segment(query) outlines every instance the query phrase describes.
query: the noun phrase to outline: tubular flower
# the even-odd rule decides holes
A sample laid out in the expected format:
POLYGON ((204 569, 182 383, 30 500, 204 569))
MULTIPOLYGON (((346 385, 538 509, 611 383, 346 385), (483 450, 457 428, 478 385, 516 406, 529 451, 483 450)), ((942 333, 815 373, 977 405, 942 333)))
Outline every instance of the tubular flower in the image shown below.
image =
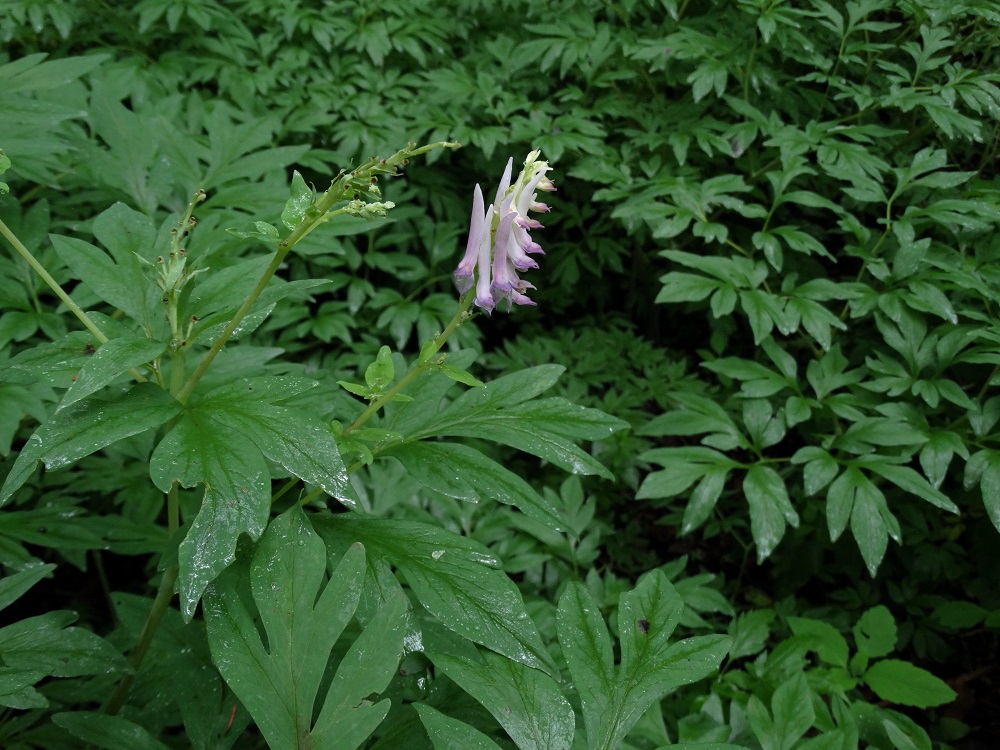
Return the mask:
POLYGON ((532 240, 529 230, 543 227, 541 223, 529 217, 527 212, 549 212, 549 206, 536 200, 536 191, 555 191, 555 185, 545 174, 551 169, 547 162, 538 160, 541 151, 535 150, 529 154, 517 179, 511 185, 513 158, 509 160, 492 204, 486 207, 481 187, 476 185, 466 251, 454 274, 455 282, 460 293, 464 294, 475 285, 476 293, 475 304, 489 313, 504 300, 509 311, 513 305, 535 305, 525 294, 535 286, 520 278, 518 272, 537 268, 538 264, 530 255, 544 254, 540 245, 532 240))

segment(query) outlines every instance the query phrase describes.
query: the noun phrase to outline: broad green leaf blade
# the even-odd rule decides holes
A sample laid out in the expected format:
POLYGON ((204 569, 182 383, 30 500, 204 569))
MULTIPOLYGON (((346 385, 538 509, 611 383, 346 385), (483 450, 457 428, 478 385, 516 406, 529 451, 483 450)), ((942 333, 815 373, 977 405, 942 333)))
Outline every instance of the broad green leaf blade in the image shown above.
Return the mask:
POLYGON ((190 621, 205 589, 234 560, 237 540, 244 532, 256 541, 263 533, 270 515, 271 501, 270 475, 264 457, 256 446, 226 431, 223 425, 216 423, 196 409, 191 411, 167 434, 154 451, 150 461, 150 473, 158 487, 166 492, 174 480, 189 488, 203 482, 205 488, 201 507, 178 549, 180 603, 183 616, 190 621))
POLYGON ((898 630, 892 615, 884 605, 879 605, 866 611, 854 626, 853 633, 858 651, 863 652, 870 658, 879 658, 890 654, 895 648, 898 635, 898 630))
POLYGON ((558 603, 557 624, 559 641, 575 687, 581 701, 583 716, 588 738, 594 740, 600 735, 602 726, 606 726, 610 721, 608 714, 614 705, 616 682, 613 646, 598 605, 588 589, 582 583, 569 583, 558 603))
POLYGON ((445 715, 425 704, 415 703, 413 706, 430 738, 435 750, 502 750, 495 742, 475 728, 463 722, 445 715))
POLYGON ((554 680, 545 674, 493 652, 483 651, 479 659, 434 653, 427 654, 437 667, 484 706, 497 720, 521 750, 569 750, 575 731, 575 717, 572 708, 563 696, 554 680))
POLYGON ((781 750, 793 747, 812 725, 815 717, 812 701, 812 694, 804 675, 800 672, 777 688, 772 697, 773 730, 779 741, 775 746, 781 750))
POLYGON ((272 405, 266 402, 242 397, 238 399, 222 400, 214 403, 207 398, 200 403, 211 418, 242 439, 249 439, 270 459, 304 481, 317 485, 327 493, 350 507, 356 504, 348 482, 347 473, 332 433, 326 425, 313 415, 300 410, 272 405))
POLYGON ((45 670, 17 669, 6 667, 0 667, 0 705, 20 710, 26 710, 32 708, 42 708, 49 705, 47 699, 32 686, 47 676, 45 670))
POLYGON ((119 673, 128 670, 127 663, 118 650, 94 633, 83 628, 66 627, 77 618, 76 613, 61 611, 52 611, 45 614, 24 619, 0 629, 0 651, 3 655, 4 666, 17 669, 43 670, 46 674, 61 677, 71 677, 119 673))
POLYGON ((785 533, 786 522, 794 527, 798 526, 799 519, 789 500, 784 482, 774 469, 756 464, 748 471, 743 483, 744 492, 749 506, 752 534, 758 549, 758 564, 771 555, 785 533))
POLYGON ((827 622, 806 618, 788 617, 788 623, 794 635, 807 640, 811 650, 815 651, 823 662, 846 669, 848 665, 849 649, 847 641, 839 631, 827 622))
POLYGON ((3 577, 0 581, 0 610, 4 609, 19 598, 33 586, 57 567, 53 564, 37 564, 17 572, 3 577))
POLYGON ((552 672, 556 671, 536 627, 526 612, 523 600, 516 586, 499 568, 499 562, 487 548, 472 540, 431 525, 406 521, 350 517, 346 513, 333 516, 321 516, 315 520, 317 530, 324 538, 341 546, 359 541, 364 545, 372 559, 383 558, 402 572, 420 603, 447 628, 477 643, 532 667, 552 672))
POLYGON ((108 750, 120 750, 125 747, 131 750, 169 750, 168 746, 155 739, 145 728, 126 719, 97 712, 79 711, 53 714, 52 721, 80 740, 87 744, 108 750))
POLYGON ((363 583, 365 566, 364 551, 359 545, 349 549, 317 602, 316 598, 325 570, 326 550, 304 513, 297 505, 272 522, 255 550, 249 571, 251 590, 268 638, 268 650, 264 648, 250 612, 246 610, 237 588, 247 563, 232 566, 205 592, 204 607, 210 648, 219 671, 247 709, 272 747, 309 748, 309 733, 317 691, 333 646, 357 608, 363 583))
POLYGON ((474 413, 463 415, 455 408, 462 399, 447 410, 454 413, 455 421, 440 430, 438 434, 486 438, 538 456, 576 474, 594 474, 608 478, 613 478, 605 467, 575 445, 573 439, 601 440, 630 425, 625 422, 595 409, 584 408, 561 398, 548 398, 517 403, 502 409, 479 409, 474 413))
POLYGON ((900 488, 923 499, 935 506, 953 513, 959 513, 958 507, 946 496, 934 487, 914 470, 908 467, 878 462, 866 465, 873 472, 881 475, 900 488))
POLYGON ((50 236, 54 248, 59 256, 86 285, 102 299, 137 321, 147 330, 152 330, 154 323, 159 323, 161 293, 153 278, 153 272, 147 272, 138 257, 151 261, 155 256, 156 230, 148 217, 120 203, 116 203, 94 219, 93 228, 95 237, 110 252, 110 256, 94 245, 77 239, 55 235, 50 236))
POLYGON ((554 508, 526 482, 515 474, 471 447, 454 443, 421 441, 402 443, 383 451, 383 455, 392 456, 401 462, 410 475, 426 487, 452 497, 470 502, 478 502, 482 499, 489 499, 517 507, 527 515, 557 530, 565 529, 565 522, 554 508))
POLYGON ((587 737, 592 747, 615 747, 652 703, 678 687, 702 679, 715 671, 732 643, 727 636, 701 636, 670 644, 668 639, 679 622, 684 606, 683 600, 661 571, 655 570, 642 578, 635 589, 620 596, 619 621, 621 654, 616 705, 597 737, 587 737))
POLYGON ((874 664, 864 673, 863 680, 881 699, 903 705, 924 708, 942 705, 954 701, 957 695, 946 683, 929 672, 904 661, 892 659, 885 659, 874 664))
POLYGON ((352 645, 339 666, 312 734, 316 748, 330 747, 345 750, 354 750, 377 728, 390 708, 389 699, 373 703, 370 697, 384 691, 396 673, 402 655, 406 621, 407 599, 400 591, 381 607, 376 615, 366 626, 362 634, 352 645))
POLYGON ((165 343, 138 336, 110 339, 99 347, 89 358, 64 396, 57 410, 57 412, 103 388, 129 369, 151 361, 163 353, 166 347, 165 343))
POLYGON ((580 407, 560 398, 554 398, 532 401, 535 396, 551 387, 565 368, 547 364, 499 378, 483 387, 467 391, 442 412, 427 414, 408 436, 413 439, 435 436, 455 436, 485 438, 533 454, 573 473, 612 477, 605 467, 573 443, 572 439, 599 440, 629 425, 625 422, 597 410, 580 407))
POLYGON ((44 461, 49 470, 60 468, 122 439, 161 425, 180 412, 181 404, 153 383, 143 383, 135 386, 124 395, 111 402, 93 400, 77 403, 53 416, 36 430, 18 457, 0 492, 0 506, 30 478, 39 461, 44 461))
POLYGON ((889 533, 881 509, 886 507, 885 497, 877 487, 867 478, 862 477, 863 481, 857 485, 853 507, 851 511, 850 523, 852 532, 870 575, 874 577, 887 549, 889 533))

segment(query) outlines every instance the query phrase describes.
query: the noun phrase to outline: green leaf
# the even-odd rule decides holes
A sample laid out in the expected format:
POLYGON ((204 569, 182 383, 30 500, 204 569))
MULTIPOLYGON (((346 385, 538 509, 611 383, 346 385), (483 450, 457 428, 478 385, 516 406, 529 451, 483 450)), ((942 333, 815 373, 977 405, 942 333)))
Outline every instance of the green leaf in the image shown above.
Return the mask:
POLYGON ((521 595, 514 583, 499 569, 500 562, 481 544, 431 525, 414 522, 369 518, 356 518, 341 514, 316 518, 317 531, 329 542, 344 546, 360 540, 373 560, 383 558, 401 572, 420 603, 447 628, 477 643, 529 666, 554 673, 555 668, 536 627, 526 612, 521 595))
POLYGON ((413 707, 417 712, 435 750, 501 750, 499 746, 488 737, 473 727, 461 721, 448 717, 430 706, 420 703, 414 703, 413 707))
POLYGON ((957 695, 946 683, 927 671, 901 660, 885 659, 874 664, 864 673, 863 680, 881 699, 894 703, 921 708, 925 708, 942 705, 954 701, 957 695))
POLYGON ((897 627, 891 614, 885 606, 879 605, 866 611, 855 625, 853 630, 858 652, 864 652, 869 658, 878 658, 886 656, 894 650, 897 638, 897 627))
POLYGON ((391 456, 400 461, 410 475, 426 487, 452 497, 474 503, 487 499, 518 507, 522 512, 556 530, 562 530, 566 525, 558 510, 553 507, 526 482, 517 475, 473 448, 456 443, 421 441, 398 444, 383 451, 382 455, 391 456))
POLYGON ((381 346, 374 362, 366 368, 365 379, 371 393, 379 393, 387 389, 392 383, 395 377, 395 372, 390 350, 388 346, 381 346))
POLYGON ((785 533, 786 522, 794 527, 798 527, 799 519, 789 500, 785 485, 779 474, 768 466, 754 465, 748 471, 743 483, 743 488, 750 510, 752 535, 758 548, 758 562, 761 562, 771 554, 785 533))
MULTIPOLYGON (((266 398, 248 398, 247 382, 240 381, 221 386, 193 400, 199 411, 223 427, 226 433, 237 440, 251 440, 264 455, 304 481, 317 485, 330 495, 352 508, 355 504, 353 492, 349 486, 346 470, 331 430, 315 416, 303 410, 277 406, 268 402, 281 399, 280 391, 266 398)), ((280 378, 274 387, 280 390, 280 378)))
POLYGON ((159 387, 151 383, 143 383, 135 386, 125 394, 110 402, 93 400, 78 403, 59 412, 38 428, 18 456, 0 492, 0 505, 4 504, 30 477, 39 461, 43 461, 49 470, 65 467, 79 459, 120 440, 158 426, 169 420, 181 410, 181 404, 159 387))
POLYGON ((147 332, 160 325, 161 292, 140 258, 152 263, 156 255, 156 230, 148 217, 120 203, 116 203, 93 220, 93 232, 98 241, 109 251, 110 255, 92 244, 73 238, 51 235, 52 245, 59 257, 81 281, 103 300, 140 323, 147 332))
POLYGON ((166 344, 143 337, 124 337, 109 339, 92 353, 61 401, 57 412, 85 398, 110 383, 130 368, 139 366, 155 359, 166 349, 166 344))
POLYGON ((889 532, 882 512, 888 512, 884 496, 878 488, 866 478, 862 477, 862 481, 858 482, 855 487, 854 502, 850 517, 851 530, 870 574, 874 577, 887 549, 889 532))
POLYGON ((448 364, 443 363, 436 365, 436 369, 449 378, 453 380, 464 384, 470 387, 481 387, 486 384, 476 378, 465 370, 448 364))
POLYGON ((770 625, 775 617, 775 612, 771 610, 752 610, 741 614, 730 622, 729 634, 733 642, 730 651, 730 658, 734 659, 753 655, 762 651, 770 634, 770 625))
POLYGON ((818 620, 795 617, 789 617, 788 623, 794 634, 807 642, 811 650, 815 651, 823 662, 835 666, 846 668, 848 663, 849 649, 847 642, 838 630, 828 623, 818 620))
POLYGON ((126 747, 132 750, 168 750, 168 746, 158 741, 144 727, 120 717, 89 711, 55 713, 52 717, 53 722, 84 743, 108 750, 119 750, 126 747))
POLYGON ((810 727, 815 719, 811 692, 803 673, 798 673, 775 690, 771 700, 771 715, 758 697, 752 695, 747 706, 747 716, 749 723, 763 750, 791 750, 810 727))
POLYGON ((957 514, 960 510, 950 499, 938 490, 931 486, 929 482, 909 467, 879 462, 865 463, 866 468, 882 476, 903 490, 919 497, 937 507, 957 514))
POLYGON ((369 625, 373 634, 364 633, 346 654, 327 693, 314 729, 312 725, 315 704, 331 651, 356 610, 363 586, 366 556, 361 545, 353 545, 323 587, 327 551, 301 508, 296 505, 271 522, 250 560, 231 566, 205 593, 204 610, 212 656, 223 677, 248 710, 270 746, 286 748, 335 747, 353 750, 376 728, 389 708, 388 699, 372 704, 367 697, 385 689, 401 657, 405 603, 396 596, 369 625), (247 574, 253 599, 267 637, 267 649, 238 590, 247 574))
POLYGON ((579 585, 568 587, 560 601, 556 625, 570 672, 581 696, 589 748, 609 748, 617 745, 651 705, 678 687, 701 679, 715 671, 729 649, 729 637, 713 635, 692 638, 671 644, 668 639, 679 622, 685 603, 660 569, 643 577, 632 591, 621 594, 618 616, 621 650, 621 665, 615 670, 608 634, 597 613, 599 609, 591 595, 579 585))
POLYGON ((435 435, 483 438, 513 447, 544 459, 572 473, 593 474, 612 479, 610 472, 598 461, 571 442, 572 438, 596 440, 608 437, 616 431, 628 427, 628 423, 597 410, 581 407, 561 398, 528 400, 552 385, 562 369, 548 366, 533 368, 498 379, 482 388, 466 392, 442 412, 430 415, 410 439, 418 439, 435 435))
POLYGON ((275 226, 263 221, 255 221, 252 229, 227 228, 226 231, 236 237, 242 239, 256 239, 261 241, 266 244, 276 244, 281 241, 279 230, 275 226))
POLYGON ((0 610, 4 609, 19 598, 38 582, 57 567, 53 564, 36 564, 15 573, 9 574, 0 579, 0 610))
POLYGON ((490 651, 482 651, 478 658, 437 653, 427 653, 435 665, 486 708, 501 725, 520 750, 570 750, 575 730, 575 714, 553 679, 542 672, 490 651))
POLYGON ((294 170, 290 189, 291 194, 282 211, 281 220, 285 227, 290 230, 294 230, 305 217, 308 210, 313 204, 315 196, 314 192, 307 184, 298 170, 294 170))
POLYGON ((0 651, 3 655, 4 666, 15 669, 42 671, 47 675, 70 677, 119 673, 128 670, 127 663, 118 650, 97 635, 83 628, 66 627, 78 618, 74 612, 52 611, 43 615, 27 618, 0 629, 0 651))
POLYGON ((608 732, 606 713, 610 703, 616 697, 617 679, 612 643, 598 605, 587 587, 580 583, 571 582, 558 601, 557 626, 559 641, 581 703, 582 712, 590 747, 594 747, 598 737, 608 732))
POLYGON ((241 438, 235 439, 226 431, 224 424, 214 420, 211 412, 195 408, 184 415, 183 419, 167 434, 154 451, 150 460, 150 474, 154 482, 165 493, 174 481, 185 487, 205 484, 201 506, 178 549, 180 605, 185 619, 190 620, 205 589, 234 559, 238 537, 245 532, 255 541, 263 532, 270 516, 271 500, 270 475, 263 454, 253 443, 241 438))

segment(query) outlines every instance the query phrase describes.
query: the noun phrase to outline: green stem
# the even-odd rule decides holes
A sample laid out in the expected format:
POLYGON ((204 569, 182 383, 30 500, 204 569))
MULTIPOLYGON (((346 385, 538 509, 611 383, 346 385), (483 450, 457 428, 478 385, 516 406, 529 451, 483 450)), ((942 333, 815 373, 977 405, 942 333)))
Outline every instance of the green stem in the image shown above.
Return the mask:
POLYGON ((360 427, 365 423, 411 383, 434 364, 433 358, 452 334, 467 318, 467 312, 474 298, 474 293, 470 290, 461 298, 458 310, 443 332, 435 337, 422 351, 418 362, 404 376, 379 398, 371 403, 353 423, 344 430, 344 435, 360 427))
MULTIPOLYGON (((459 326, 469 318, 468 310, 474 299, 474 291, 470 290, 461 298, 458 310, 446 328, 424 347, 419 360, 397 383, 378 399, 369 405, 365 410, 343 433, 346 434, 361 427, 396 395, 400 393, 423 373, 434 365, 433 358, 459 326)), ((305 505, 324 494, 323 489, 318 487, 298 500, 300 505, 305 505)), ((298 480, 293 479, 281 488, 272 498, 273 502, 288 492, 298 480)), ((352 473, 364 464, 359 462, 350 465, 347 469, 348 474, 352 473)))
POLYGON ((123 705, 140 666, 150 646, 161 621, 166 612, 173 597, 175 583, 178 576, 179 568, 174 564, 165 570, 153 604, 142 631, 138 642, 129 659, 129 663, 132 670, 129 674, 124 675, 113 694, 104 708, 103 712, 109 715, 115 715, 123 705))
MULTIPOLYGON (((256 286, 224 329, 183 386, 177 394, 177 399, 182 403, 186 403, 197 384, 204 375, 215 358, 246 316, 294 244, 291 236, 280 245, 271 262, 260 278, 256 286)), ((295 242, 303 235, 299 234, 295 242)))

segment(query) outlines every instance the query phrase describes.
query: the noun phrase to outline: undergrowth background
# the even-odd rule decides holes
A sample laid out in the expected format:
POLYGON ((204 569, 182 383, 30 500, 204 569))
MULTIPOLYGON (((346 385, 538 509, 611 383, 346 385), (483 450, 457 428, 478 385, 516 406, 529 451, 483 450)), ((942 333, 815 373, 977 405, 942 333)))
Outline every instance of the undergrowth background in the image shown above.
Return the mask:
MULTIPOLYGON (((481 377, 552 362, 567 369, 552 392, 626 420, 632 427, 592 446, 616 480, 570 477, 536 460, 489 449, 574 520, 562 536, 504 506, 468 505, 433 494, 389 465, 374 465, 358 479, 385 516, 436 519, 493 549, 521 590, 544 636, 554 641, 555 602, 569 581, 584 581, 606 615, 643 572, 661 567, 684 597, 687 634, 728 631, 736 640, 721 673, 655 705, 628 738, 628 747, 654 748, 672 741, 738 743, 756 749, 986 747, 999 735, 1000 521, 1000 327, 997 320, 1000 248, 1000 13, 992 2, 571 1, 385 0, 374 2, 149 0, 126 6, 68 0, 8 0, 0 5, 0 145, 13 163, 0 215, 85 308, 101 303, 68 272, 46 238, 49 233, 88 237, 94 216, 119 201, 160 223, 202 188, 209 195, 189 252, 216 270, 250 256, 252 247, 224 230, 262 217, 276 224, 293 168, 317 184, 358 158, 390 153, 406 142, 460 141, 462 150, 432 153, 382 190, 398 207, 384 220, 349 219, 305 239, 280 273, 287 280, 326 278, 329 285, 284 301, 252 336, 262 366, 284 352, 274 370, 328 381, 355 380, 383 344, 410 353, 448 322, 456 301, 450 277, 464 244, 473 187, 535 147, 554 165, 558 189, 545 220, 546 254, 533 307, 463 326, 456 341, 483 352, 472 370, 481 377), (919 695, 892 690, 912 677, 904 661, 939 676, 919 695), (836 700, 846 697, 853 709, 854 735, 836 700)), ((117 591, 142 596, 162 544, 161 495, 128 460, 145 448, 130 444, 49 475, 0 515, 0 563, 13 572, 36 560, 59 564, 54 575, 0 615, 6 624, 53 608, 77 610, 84 625, 102 635, 114 628, 106 601, 117 591)), ((74 326, 26 266, 9 253, 0 258, 0 343, 4 360, 65 335, 74 326)), ((44 382, 0 384, 0 449, 8 469, 36 423, 50 413, 71 366, 44 382)), ((57 747, 44 717, 8 709, 0 721, 4 747, 57 747)), ((426 737, 391 733, 373 739, 377 747, 429 747, 426 737)), ((151 709, 131 715, 173 747, 176 730, 153 719, 151 709)), ((80 700, 53 682, 46 695, 63 708, 80 700)))

